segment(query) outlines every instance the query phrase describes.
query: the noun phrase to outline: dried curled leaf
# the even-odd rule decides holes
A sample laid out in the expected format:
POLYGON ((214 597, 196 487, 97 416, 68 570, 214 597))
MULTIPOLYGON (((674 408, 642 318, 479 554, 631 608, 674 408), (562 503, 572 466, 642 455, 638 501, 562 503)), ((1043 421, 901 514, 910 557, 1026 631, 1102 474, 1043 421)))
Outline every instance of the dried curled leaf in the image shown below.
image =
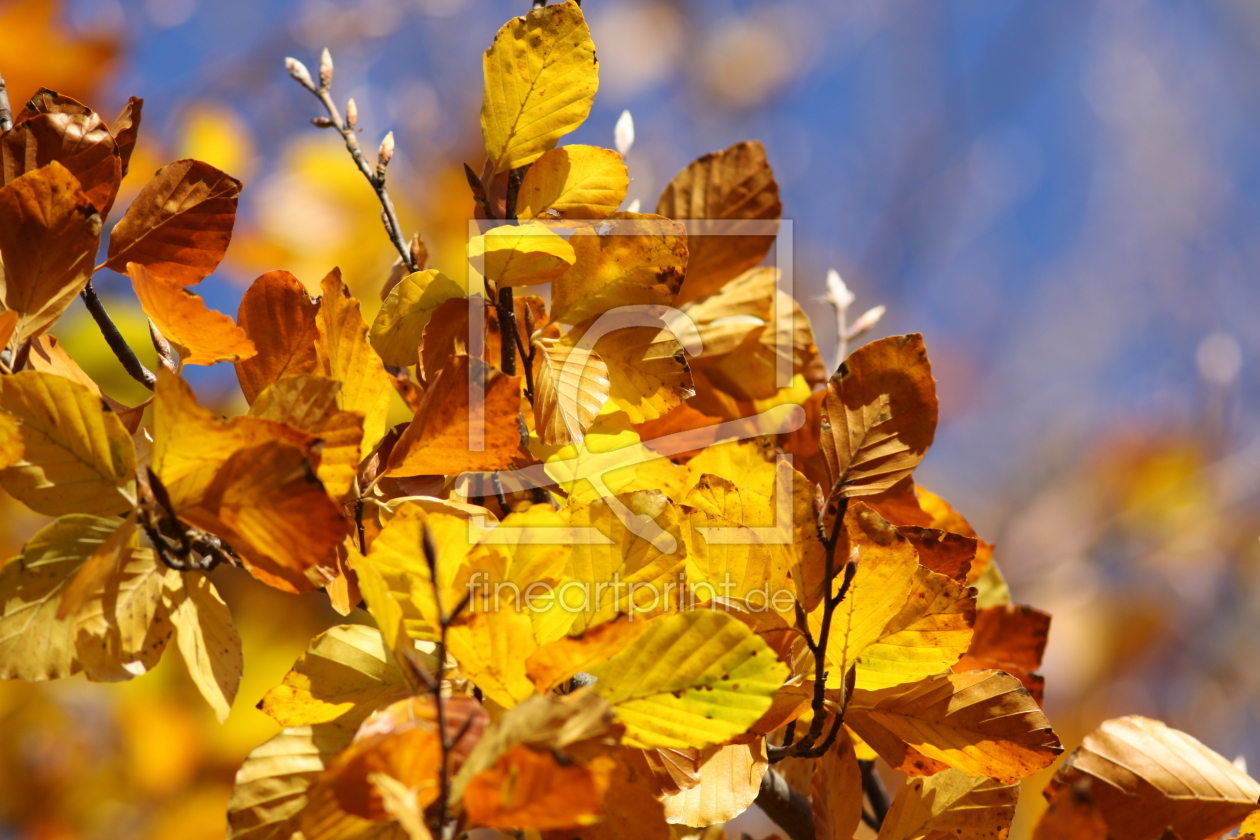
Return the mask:
POLYGON ((0 187, 0 299, 3 310, 16 312, 20 318, 13 334, 19 341, 38 335, 54 323, 86 285, 91 276, 101 231, 101 219, 72 173, 56 161, 25 174, 0 187))
POLYGON ((128 263, 127 270, 142 308, 163 336, 177 349, 184 364, 211 365, 220 362, 237 362, 253 357, 257 351, 242 329, 227 315, 208 309, 201 297, 190 292, 178 283, 153 274, 140 264, 128 263))
POLYGON ((849 497, 876 494, 887 490, 916 468, 934 439, 938 410, 934 381, 920 334, 884 338, 858 349, 843 363, 828 383, 822 430, 822 447, 835 493, 849 497))
POLYGON ((679 295, 679 303, 686 303, 716 292, 730 280, 762 260, 774 242, 782 209, 778 188, 761 143, 754 141, 737 144, 725 150, 702 156, 677 174, 660 196, 655 213, 679 220, 715 220, 712 230, 715 235, 690 237, 687 278, 679 295), (757 234, 748 233, 760 224, 757 234))
POLYGON ((578 127, 588 117, 598 85, 596 53, 579 3, 569 0, 533 10, 524 16, 512 19, 501 28, 483 59, 485 87, 481 116, 482 135, 495 174, 531 163, 554 145, 558 138, 578 127))
POLYGON ((241 182, 203 162, 186 159, 162 167, 139 193, 111 233, 106 267, 125 274, 127 263, 136 262, 161 276, 184 285, 197 284, 216 268, 226 252, 234 224, 241 182))
POLYGON ((1133 840, 1158 836, 1168 826, 1185 840, 1203 840, 1216 836, 1241 822, 1254 808, 1260 796, 1260 783, 1193 737, 1156 720, 1137 716, 1110 719, 1086 737, 1057 772, 1046 790, 1048 797, 1083 780, 1090 781, 1089 791, 1114 840, 1133 840))

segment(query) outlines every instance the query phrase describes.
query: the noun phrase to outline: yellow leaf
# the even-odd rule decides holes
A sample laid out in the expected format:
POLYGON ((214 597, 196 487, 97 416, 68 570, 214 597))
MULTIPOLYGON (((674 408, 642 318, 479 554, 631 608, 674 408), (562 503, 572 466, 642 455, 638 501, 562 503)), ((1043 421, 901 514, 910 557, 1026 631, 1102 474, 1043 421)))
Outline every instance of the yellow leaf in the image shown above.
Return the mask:
POLYGON ((742 142, 722 151, 702 156, 678 173, 661 194, 655 213, 679 220, 717 220, 712 229, 716 235, 696 237, 692 243, 686 281, 678 298, 683 303, 698 299, 717 291, 729 280, 760 262, 774 242, 782 209, 778 187, 760 142, 742 142))
POLYGON ((369 334, 370 343, 385 363, 399 367, 408 367, 417 363, 418 355, 425 328, 436 309, 448 300, 466 297, 464 289, 441 272, 431 269, 411 274, 404 278, 390 291, 372 324, 369 334))
POLYGON ((284 377, 315 373, 319 363, 316 353, 317 315, 321 303, 312 300, 299 280, 287 271, 270 271, 258 277, 244 294, 238 311, 238 323, 256 347, 257 355, 235 364, 237 376, 247 402, 251 403, 264 388, 284 377))
MULTIPOLYGON (((374 628, 361 625, 339 625, 316 636, 279 685, 270 689, 259 703, 259 708, 283 726, 318 724, 339 719, 346 725, 356 725, 374 710, 406 696, 410 690, 381 633, 374 628)), ((436 663, 432 656, 417 651, 417 655, 432 668, 436 663)))
POLYGON ((986 778, 970 776, 951 768, 929 778, 909 778, 898 792, 878 834, 878 840, 928 840, 946 836, 963 840, 987 840, 996 836, 1006 836, 1014 817, 1020 786, 986 778))
POLYGON ((23 459, 24 449, 20 422, 15 416, 5 413, 0 413, 0 471, 17 463, 23 459))
POLYGON ((136 197, 123 217, 111 231, 106 267, 125 274, 128 262, 136 262, 163 277, 183 285, 196 284, 215 269, 225 254, 234 224, 241 182, 203 162, 187 159, 174 162, 160 169, 136 197))
POLYGON ((194 683, 215 712, 220 724, 227 719, 241 679, 243 664, 240 638, 232 622, 230 611, 209 579, 199 572, 187 572, 175 577, 179 584, 169 596, 171 621, 175 624, 177 645, 194 683))
POLYGON ((1088 779, 1090 792, 1114 840, 1128 840, 1159 836, 1165 827, 1172 827, 1183 840, 1202 840, 1218 836, 1247 817, 1260 797, 1260 784, 1225 758, 1191 736, 1156 720, 1135 715, 1107 720, 1085 738, 1056 773, 1047 790, 1048 795, 1088 779))
POLYGON ((472 239, 467 247, 468 260, 477 274, 494 281, 497 287, 533 286, 551 282, 564 273, 574 264, 576 258, 573 247, 564 239, 539 222, 526 222, 518 225, 509 224, 494 228, 472 239))
POLYGON ((136 534, 136 512, 134 509, 108 538, 99 546, 73 576, 64 589, 56 617, 59 621, 78 612, 89 597, 100 590, 109 578, 116 573, 120 564, 129 552, 139 546, 136 534))
POLYGON ((658 216, 619 212, 610 215, 607 232, 601 233, 602 228, 582 228, 573 233, 569 241, 575 255, 573 267, 553 282, 551 315, 554 320, 572 324, 581 323, 617 307, 630 305, 665 306, 673 303, 687 268, 687 239, 684 225, 658 216))
POLYGON ((0 408, 17 419, 24 452, 21 460, 0 472, 0 483, 8 492, 38 512, 52 516, 73 512, 101 514, 119 514, 134 506, 136 457, 134 445, 120 419, 103 402, 100 396, 63 377, 31 371, 0 377, 0 408))
POLYGON ((568 1, 532 10, 523 17, 514 18, 502 27, 483 59, 485 87, 481 116, 483 138, 495 174, 532 162, 553 146, 559 137, 577 128, 588 116, 599 81, 594 48, 579 3, 568 1))
POLYGON ((749 744, 730 744, 705 750, 699 762, 697 785, 663 798, 666 822, 701 828, 726 822, 747 810, 759 793, 761 781, 769 765, 765 754, 764 739, 759 738, 749 744))
POLYGON ((425 392, 417 412, 393 448, 384 474, 388 476, 457 475, 466 471, 490 471, 503 469, 511 465, 520 446, 520 434, 517 420, 520 409, 520 378, 506 375, 475 358, 459 356, 446 366, 425 392), (470 411, 470 391, 476 383, 481 385, 481 404, 470 411))
POLYGON ((723 442, 708 446, 698 455, 687 462, 688 478, 688 491, 697 486, 705 474, 718 476, 733 483, 741 488, 751 490, 768 497, 774 495, 776 482, 773 438, 756 438, 723 442))
POLYGON ((423 809, 419 802, 418 795, 420 788, 409 788, 403 783, 384 773, 370 773, 369 780, 381 798, 384 808, 392 818, 396 820, 410 840, 432 840, 432 835, 424 820, 423 809))
POLYGON ((610 386, 607 367, 601 358, 587 348, 573 345, 566 337, 559 339, 540 338, 533 343, 538 350, 534 366, 535 389, 533 403, 535 426, 539 440, 545 445, 558 446, 581 443, 590 427, 608 399, 610 386))
POLYGON ((822 431, 822 447, 834 489, 849 497, 880 493, 910 474, 924 456, 934 437, 938 411, 934 380, 920 334, 889 337, 859 348, 842 364, 828 384, 822 431))
POLYGON ((85 670, 91 680, 121 680, 144 673, 158 661, 172 630, 162 599, 164 572, 149 549, 130 549, 116 571, 88 593, 79 611, 60 621, 55 617, 68 582, 117 530, 117 521, 77 513, 56 519, 29 540, 21 556, 0 567, 0 678, 34 681, 63 678, 85 670))
POLYGON ((351 527, 337 503, 332 502, 303 451, 283 440, 272 440, 236 452, 223 462, 197 504, 179 510, 180 517, 226 539, 243 558, 248 571, 255 577, 282 590, 295 592, 310 591, 325 586, 335 574, 337 547, 351 527))
POLYGON ((609 398, 616 407, 626 413, 632 423, 637 424, 658 418, 694 394, 691 372, 681 345, 672 332, 653 323, 657 320, 636 312, 624 320, 607 316, 579 325, 562 337, 561 344, 581 352, 595 352, 606 367, 609 384, 609 398))
POLYGON ((619 154, 611 150, 591 146, 569 145, 548 151, 536 160, 526 173, 519 190, 517 199, 518 217, 523 220, 566 221, 578 222, 603 219, 615 212, 625 199, 629 181, 627 169, 619 154))
POLYGON ((571 636, 565 636, 540 646, 525 661, 526 672, 540 694, 549 692, 565 681, 595 665, 612 657, 638 637, 650 624, 645 620, 632 620, 628 615, 620 615, 613 619, 571 636))
MULTIPOLYGON (((758 411, 770 407, 764 403, 780 397, 792 378, 810 372, 818 362, 818 352, 808 317, 794 299, 778 290, 769 300, 766 314, 760 325, 751 326, 740 344, 730 352, 716 357, 707 352, 698 358, 698 366, 713 386, 739 400, 756 402, 758 411)), ((808 385, 804 396, 808 398, 808 385)))
POLYGON ((208 365, 228 361, 236 362, 253 357, 257 352, 253 344, 229 316, 208 309, 202 299, 175 282, 155 275, 138 263, 128 263, 127 270, 142 308, 163 336, 177 348, 183 364, 208 365))
POLYGON ((270 385, 259 394, 250 410, 250 415, 288 425, 314 436, 322 442, 318 454, 317 474, 332 499, 340 501, 345 500, 352 490, 358 473, 361 440, 363 435, 363 418, 358 412, 340 411, 337 406, 337 396, 342 383, 322 376, 310 374, 283 378, 270 385))
POLYGON ((821 840, 852 840, 861 821, 863 806, 863 781, 853 743, 843 726, 836 740, 818 762, 812 781, 812 809, 817 837, 821 840))
POLYGON ((50 327, 71 304, 90 279, 99 242, 101 219, 71 173, 58 162, 53 163, 20 176, 0 188, 0 300, 3 310, 18 312, 20 319, 13 336, 18 341, 38 335, 50 327))
POLYGON ((788 675, 788 667, 777 660, 770 648, 744 624, 720 611, 698 610, 657 618, 633 644, 591 672, 599 678, 594 688, 614 706, 618 719, 627 726, 625 744, 642 747, 701 747, 726 741, 747 731, 771 705, 772 699, 788 675))
POLYGON ((1048 767, 1063 749, 1044 714, 1018 680, 1001 671, 983 670, 929 677, 898 693, 892 691, 875 694, 856 692, 846 711, 845 722, 893 766, 919 776, 907 747, 929 758, 973 776, 984 776, 1012 783, 1048 767))
POLYGON ((530 615, 516 604, 506 602, 489 611, 477 611, 465 616, 461 622, 449 628, 447 640, 448 648, 459 664, 461 673, 478 686, 487 698, 507 709, 534 694, 534 685, 526 674, 526 660, 537 648, 530 615))
POLYGON ((337 396, 340 410, 358 412, 363 415, 364 436, 362 443, 362 454, 369 452, 384 435, 389 407, 391 384, 378 356, 367 340, 368 328, 360 312, 360 305, 343 282, 339 270, 335 269, 323 279, 321 286, 323 295, 316 318, 317 336, 316 348, 320 374, 341 381, 342 387, 337 396))
POLYGON ((737 522, 704 510, 691 510, 686 513, 684 532, 687 546, 686 576, 691 599, 700 603, 721 599, 745 601, 748 609, 760 612, 770 609, 789 616, 793 614, 795 602, 788 578, 791 559, 790 549, 791 531, 784 533, 779 541, 761 539, 755 531, 737 522))

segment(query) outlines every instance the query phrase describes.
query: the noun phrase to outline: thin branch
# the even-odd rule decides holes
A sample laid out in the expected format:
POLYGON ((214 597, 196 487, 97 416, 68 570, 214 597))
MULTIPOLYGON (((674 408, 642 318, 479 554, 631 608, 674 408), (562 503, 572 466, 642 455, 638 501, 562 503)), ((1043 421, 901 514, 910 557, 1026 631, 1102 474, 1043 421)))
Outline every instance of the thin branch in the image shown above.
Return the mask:
POLYGON ((6 132, 11 129, 13 125, 12 112, 7 87, 2 75, 0 77, 0 132, 6 132))
POLYGON ((815 830, 810 803, 806 798, 791 788, 783 777, 772 769, 768 769, 764 775, 755 802, 768 817, 786 833, 790 840, 815 840, 815 830))
POLYGON ((124 338, 108 314, 89 280, 81 295, 89 311, 92 315, 108 345, 129 375, 149 390, 153 390, 156 382, 156 376, 144 366, 124 338))
POLYGON ((385 166, 388 162, 388 156, 383 154, 380 164, 375 167, 371 165, 357 139, 355 128, 345 119, 332 99, 327 82, 331 81, 331 69, 325 74, 321 68, 320 85, 316 86, 300 63, 290 59, 290 75, 320 100, 327 113, 327 118, 317 118, 316 125, 334 128, 340 133, 347 149, 358 168, 372 187, 382 207, 382 220, 389 238, 400 255, 404 265, 413 273, 419 270, 402 230, 395 208, 386 187, 385 166), (300 72, 296 71, 294 65, 301 68, 300 72))
POLYGON ((874 768, 874 761, 859 760, 858 764, 861 771, 864 792, 871 805, 874 824, 872 827, 877 830, 882 826, 890 807, 888 795, 880 778, 874 768))
MULTIPOLYGON (((510 376, 516 375, 517 369, 516 361, 518 349, 518 342, 513 289, 509 286, 503 286, 498 289, 497 305, 501 344, 500 367, 504 373, 510 376)), ((516 209, 516 201, 523 174, 522 170, 516 169, 509 172, 505 201, 505 220, 512 225, 517 222, 516 209)))

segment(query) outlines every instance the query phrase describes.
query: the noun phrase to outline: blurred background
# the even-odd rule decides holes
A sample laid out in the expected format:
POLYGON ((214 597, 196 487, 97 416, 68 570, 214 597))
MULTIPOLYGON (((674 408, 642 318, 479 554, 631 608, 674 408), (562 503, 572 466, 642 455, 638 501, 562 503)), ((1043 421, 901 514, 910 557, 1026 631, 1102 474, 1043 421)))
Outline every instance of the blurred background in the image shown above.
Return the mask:
MULTIPOLYGON (((1046 665, 1046 710, 1069 749, 1105 718, 1134 712, 1161 718, 1260 771, 1260 381, 1260 143, 1260 5, 1232 0, 976 0, 948 5, 928 0, 587 0, 585 6, 601 65, 601 87, 590 121, 565 141, 611 146, 617 115, 629 108, 636 124, 629 193, 650 210, 668 179, 694 157, 748 138, 764 141, 794 229, 795 292, 810 314, 826 359, 836 344, 823 294, 825 271, 838 268, 864 307, 889 306, 876 335, 923 331, 939 382, 943 424, 919 480, 952 501, 997 549, 1016 599, 1054 614, 1046 665)), ((283 58, 292 54, 314 68, 325 45, 336 58, 335 98, 356 98, 366 148, 393 129, 398 148, 390 179, 405 229, 422 231, 439 269, 459 265, 471 206, 461 164, 480 168, 481 52, 507 17, 527 11, 526 0, 0 0, 0 66, 17 107, 41 84, 78 97, 110 118, 131 93, 146 98, 142 133, 120 206, 160 164, 192 155, 245 180, 234 241, 223 267, 198 289, 213 307, 233 313, 245 285, 264 270, 287 267, 312 287, 336 264, 371 312, 394 255, 380 228, 376 200, 333 134, 308 125, 318 103, 284 75, 283 58)), ((0 684, 0 838, 220 837, 232 774, 246 752, 276 729, 252 704, 279 680, 313 633, 337 621, 317 597, 287 596, 224 578, 245 643, 246 675, 232 718, 220 729, 174 658, 125 686, 0 684)), ((140 399, 82 311, 75 307, 56 331, 73 355, 118 399, 140 399)), ((228 412, 243 407, 230 367, 189 371, 202 398, 228 412)), ((123 277, 97 277, 114 314, 143 347, 143 319, 123 277)), ((0 546, 11 557, 42 520, 4 499, 0 546)), ((1014 837, 1023 837, 1039 810, 1043 777, 1029 782, 1014 837)))

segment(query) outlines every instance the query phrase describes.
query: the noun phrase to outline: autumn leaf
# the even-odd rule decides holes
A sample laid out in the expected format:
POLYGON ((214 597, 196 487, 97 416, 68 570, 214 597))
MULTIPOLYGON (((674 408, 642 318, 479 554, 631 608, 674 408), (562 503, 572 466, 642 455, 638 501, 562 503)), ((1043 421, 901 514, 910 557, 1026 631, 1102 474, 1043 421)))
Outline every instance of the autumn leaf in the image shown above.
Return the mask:
POLYGON ((0 378, 0 408, 17 419, 24 453, 21 460, 0 472, 0 485, 32 509, 50 516, 71 513, 116 514, 129 510, 135 503, 135 446, 119 418, 92 391, 65 378, 45 373, 27 371, 0 378))
POLYGON ((533 404, 535 426, 539 439, 543 444, 560 446, 581 443, 591 425, 609 397, 610 386, 607 367, 599 355, 588 349, 567 340, 543 337, 534 342, 537 352, 534 364, 535 390, 533 404))
POLYGON ((144 99, 132 95, 119 114, 109 126, 109 131, 113 135, 117 148, 121 166, 121 177, 125 178, 128 173, 130 160, 137 140, 142 119, 143 105, 144 99))
POLYGON ((343 281, 339 270, 335 269, 321 281, 322 297, 316 317, 318 372, 343 383, 337 397, 338 408, 344 411, 360 412, 363 416, 362 454, 366 454, 384 435, 388 411, 391 386, 380 359, 367 340, 368 327, 360 312, 360 305, 343 281))
MULTIPOLYGON (((281 725, 286 727, 319 724, 340 719, 344 724, 356 726, 371 712, 407 695, 408 686, 380 632, 374 628, 361 625, 339 625, 316 636, 279 685, 269 690, 257 706, 281 725)), ((427 661, 431 667, 436 664, 432 657, 417 650, 419 661, 427 661)))
MULTIPOLYGON (((1074 784, 1061 786, 1052 792, 1047 791, 1049 806, 1038 822, 1033 832, 1033 840, 1109 840, 1108 827, 1090 793, 1090 780, 1081 780, 1074 784)), ((1246 821, 1241 836, 1246 837, 1246 821)))
POLYGON ((606 367, 609 382, 608 399, 619 409, 625 412, 632 423, 639 424, 658 418, 694 394, 690 369, 681 344, 664 323, 641 312, 629 312, 620 316, 610 313, 577 326, 560 338, 560 344, 580 352, 595 352, 606 367))
POLYGON ((1050 616, 1046 613, 1024 605, 1002 604, 977 611, 973 638, 967 652, 954 667, 955 671, 991 668, 1006 671, 1019 679, 1040 704, 1045 679, 1034 673, 1040 667, 1049 632, 1050 616))
POLYGON ((633 620, 626 614, 572 635, 566 635, 540 646, 529 655, 525 662, 527 676, 533 681, 539 693, 546 693, 578 674, 614 656, 640 635, 650 624, 645 620, 633 620))
POLYGON ((849 497, 880 493, 908 475, 919 464, 934 438, 938 410, 934 384, 921 335, 889 337, 856 350, 830 380, 824 406, 822 445, 834 493, 849 497))
POLYGON ((517 225, 510 224, 494 228, 472 239, 466 249, 470 265, 480 275, 493 281, 497 287, 533 286, 551 282, 569 270, 576 258, 573 248, 568 241, 538 222, 527 222, 517 225))
POLYGON ((502 707, 509 708, 534 694, 534 685, 526 673, 527 658, 536 648, 533 627, 529 613, 513 601, 510 595, 503 602, 488 610, 478 610, 473 606, 473 611, 448 630, 447 647, 459 663, 461 672, 481 689, 484 695, 502 707))
POLYGON ((587 766, 559 759, 551 753, 534 750, 525 745, 517 745, 501 757, 494 766, 471 779, 464 791, 464 801, 469 819, 474 825, 507 829, 511 828, 556 829, 592 823, 599 817, 613 764, 612 760, 605 757, 596 758, 587 766))
POLYGON ((683 280, 688 261, 685 226, 659 216, 618 212, 610 216, 608 230, 585 228, 575 231, 569 241, 575 256, 573 267, 552 283, 551 319, 572 324, 581 323, 617 307, 630 305, 665 306, 672 304, 683 280))
POLYGON ((1063 749, 1040 708, 1015 678, 1000 671, 986 670, 929 677, 901 691, 870 694, 858 691, 847 708, 845 721, 892 766, 918 776, 924 772, 915 765, 918 754, 973 776, 985 776, 1011 784, 1048 767, 1063 749))
POLYGON ((49 328, 70 305, 90 279, 100 236, 101 219, 73 175, 56 161, 24 174, 0 187, 0 259, 4 263, 0 276, 0 299, 5 310, 17 312, 21 318, 14 333, 19 341, 39 334, 49 328))
POLYGON ((446 366, 425 392, 420 407, 393 449, 385 475, 404 476, 434 474, 455 475, 467 471, 493 471, 510 466, 521 443, 516 419, 520 408, 520 378, 506 375, 478 360, 460 355, 446 366), (481 405, 471 403, 470 390, 479 390, 481 405))
POLYGON ((701 157, 677 174, 660 196, 655 213, 678 220, 715 220, 719 223, 712 228, 717 235, 689 237, 688 276, 679 295, 680 304, 695 300, 717 291, 728 281, 760 262, 774 242, 782 209, 778 188, 761 143, 753 141, 736 144, 728 149, 701 157))
POLYGON ((136 535, 136 513, 134 509, 89 557, 85 563, 73 574, 63 591, 56 616, 59 621, 79 612, 89 597, 98 592, 115 573, 130 551, 138 546, 136 535))
POLYGON ((852 840, 862 819, 864 789, 862 775, 848 730, 842 728, 836 740, 821 757, 813 774, 811 795, 812 813, 818 837, 824 840, 852 840))
POLYGON ((118 529, 118 521, 75 513, 53 521, 29 540, 21 556, 0 567, 0 678, 36 681, 63 678, 84 671, 91 680, 121 680, 144 673, 156 664, 172 631, 162 599, 164 568, 158 565, 151 550, 130 548, 115 571, 88 592, 79 610, 61 621, 56 617, 65 589, 74 576, 118 529))
POLYGON ((157 274, 181 285, 197 284, 215 269, 224 256, 233 229, 241 182, 205 163, 193 160, 180 160, 161 168, 135 198, 125 214, 111 232, 106 267, 125 274, 127 263, 136 262, 157 274))
POLYGON ((537 159, 527 171, 519 189, 517 200, 518 218, 525 220, 535 219, 546 222, 578 222, 603 219, 615 212, 625 199, 629 181, 627 169, 620 155, 611 150, 591 146, 570 145, 550 150, 537 159))
POLYGON ((188 572, 176 577, 177 585, 168 589, 168 606, 171 621, 175 624, 177 646, 193 681, 222 724, 227 718, 240 683, 243 670, 241 639, 234 626, 229 609, 208 577, 196 572, 188 572))
POLYGON ((1048 797, 1085 779, 1091 782, 1089 790, 1113 840, 1133 840, 1156 837, 1168 826, 1185 840, 1203 840, 1217 836, 1246 818, 1260 798, 1260 785, 1245 772, 1193 737, 1156 720, 1137 716, 1110 719, 1089 735, 1058 770, 1046 791, 1048 797))
POLYGON ((62 101, 48 103, 48 110, 23 109, 13 129, 0 136, 0 183, 8 184, 23 174, 46 166, 56 161, 73 175, 87 199, 103 218, 112 205, 121 181, 121 163, 115 139, 99 116, 73 100, 51 94, 62 101))
POLYGON ((878 834, 878 840, 927 840, 942 836, 967 840, 987 840, 995 836, 1004 837, 1009 830, 1019 793, 1019 785, 981 777, 970 776, 951 768, 929 778, 909 778, 898 792, 878 834))
POLYGON ((758 739, 749 744, 729 744, 704 750, 698 763, 698 780, 696 784, 679 792, 663 797, 666 821, 670 823, 701 828, 725 822, 744 812, 757 797, 762 778, 769 766, 765 754, 764 739, 758 739))
POLYGON ((237 362, 253 357, 257 351, 242 329, 235 324, 229 316, 208 309, 201 297, 188 291, 180 284, 156 275, 134 261, 126 266, 140 305, 162 335, 177 349, 184 364, 211 365, 220 362, 237 362))
POLYGON ((632 645, 591 671, 598 679, 594 688, 615 708, 618 719, 627 726, 626 744, 641 747, 701 747, 725 741, 745 732, 770 706, 772 697, 789 672, 760 638, 741 622, 719 611, 697 610, 658 618, 632 645))
POLYGON ((447 300, 465 298, 465 292, 457 283, 436 270, 428 270, 407 275, 395 286, 386 298, 369 331, 369 341, 385 363, 399 367, 405 367, 416 364, 425 329, 436 309, 447 300))
POLYGON ((287 271, 273 271, 262 275, 253 282, 242 298, 237 317, 238 324, 256 347, 256 356, 235 363, 238 380, 247 402, 251 403, 264 388, 286 376, 294 376, 316 372, 318 361, 315 347, 319 302, 312 300, 299 280, 287 271))
POLYGON ((558 138, 579 126, 589 114, 598 84, 597 60, 579 3, 568 1, 535 9, 522 17, 514 18, 501 28, 483 59, 485 90, 481 114, 482 134, 493 171, 498 173, 530 163, 552 147, 558 138))

